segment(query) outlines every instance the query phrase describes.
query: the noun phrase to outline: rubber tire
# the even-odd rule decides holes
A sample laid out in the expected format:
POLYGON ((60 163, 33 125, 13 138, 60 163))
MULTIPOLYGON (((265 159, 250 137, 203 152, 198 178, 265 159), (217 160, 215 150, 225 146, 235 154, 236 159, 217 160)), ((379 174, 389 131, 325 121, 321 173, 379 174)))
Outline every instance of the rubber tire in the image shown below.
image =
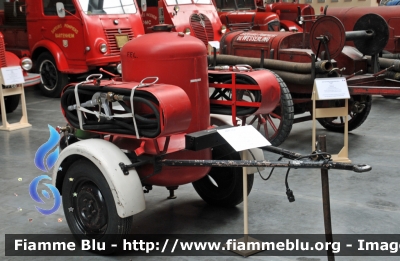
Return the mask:
MULTIPOLYGON (((93 163, 86 159, 81 159, 72 164, 68 170, 65 176, 62 188, 62 197, 64 212, 69 227, 78 243, 83 239, 96 239, 96 242, 105 242, 106 250, 100 251, 98 252, 102 254, 111 254, 117 250, 116 248, 112 248, 110 244, 119 244, 122 240, 123 236, 130 233, 132 226, 133 216, 122 218, 118 216, 114 199, 110 188, 105 178, 101 172, 93 163), (98 211, 98 217, 102 217, 107 216, 106 229, 100 233, 94 234, 96 233, 82 227, 82 222, 78 219, 84 217, 79 212, 76 203, 84 197, 86 191, 94 191, 89 188, 93 188, 93 184, 98 188, 104 200, 106 212, 98 211), (72 193, 78 193, 78 195, 74 197, 72 193), (68 210, 73 206, 73 212, 68 210), (71 177, 73 180, 69 181, 71 177)), ((96 206, 96 204, 91 205, 96 206)))
MULTIPOLYGON (((351 131, 357 128, 362 125, 368 116, 370 112, 372 104, 372 96, 370 95, 364 95, 366 99, 365 103, 366 105, 362 112, 358 114, 355 114, 355 117, 351 118, 348 123, 348 131, 351 131)), ((337 132, 344 132, 344 124, 334 123, 332 122, 331 118, 319 118, 318 121, 324 128, 330 131, 337 132)), ((362 99, 363 96, 352 96, 353 100, 358 100, 362 99)))
POLYGON ((278 81, 280 85, 281 94, 280 105, 274 110, 280 110, 281 120, 277 132, 271 137, 267 140, 274 146, 278 146, 282 144, 286 139, 290 133, 293 125, 294 117, 294 109, 292 97, 289 90, 287 86, 279 75, 272 71, 269 71, 274 74, 278 81))
POLYGON ((68 83, 68 74, 63 73, 58 70, 54 59, 52 55, 47 52, 43 52, 45 53, 40 54, 37 60, 36 64, 37 68, 37 73, 41 74, 41 82, 39 85, 40 90, 44 96, 55 98, 59 98, 63 89, 68 83))
MULTIPOLYGON (((20 95, 13 95, 11 96, 6 96, 4 97, 5 107, 6 113, 10 113, 17 109, 17 108, 19 104, 20 99, 20 95)), ((0 115, 1 113, 1 106, 0 108, 0 115)))
MULTIPOLYGON (((211 205, 223 207, 233 207, 239 204, 243 201, 243 177, 242 168, 226 167, 212 167, 208 175, 199 180, 192 183, 195 190, 204 201, 211 205), (210 175, 219 186, 215 186, 209 177, 210 175), (222 187, 223 185, 227 187, 222 187)), ((223 145, 213 148, 212 153, 212 159, 235 160, 240 160, 240 156, 237 152, 231 153, 232 150, 229 145, 223 145)), ((254 174, 247 175, 248 193, 249 194, 252 188, 254 180, 254 174)))

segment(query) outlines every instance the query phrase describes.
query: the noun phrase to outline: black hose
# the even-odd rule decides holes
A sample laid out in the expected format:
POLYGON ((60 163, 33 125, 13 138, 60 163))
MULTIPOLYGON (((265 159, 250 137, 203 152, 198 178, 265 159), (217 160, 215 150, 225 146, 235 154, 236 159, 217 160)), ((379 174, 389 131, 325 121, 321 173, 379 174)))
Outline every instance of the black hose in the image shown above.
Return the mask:
MULTIPOLYGON (((150 93, 137 90, 133 99, 134 104, 142 104, 150 109, 151 113, 149 114, 141 114, 135 113, 135 118, 139 133, 139 135, 150 138, 156 137, 161 133, 160 116, 159 111, 155 104, 159 105, 157 101, 150 93)), ((98 118, 92 114, 85 114, 83 117, 83 129, 93 131, 106 132, 118 134, 123 134, 136 135, 132 118, 114 118, 108 119, 102 115, 98 118)), ((76 110, 72 111, 68 111, 68 106, 76 104, 75 97, 74 86, 69 86, 64 92, 61 97, 61 105, 64 111, 66 119, 73 127, 78 129, 80 128, 78 116, 76 110)), ((92 99, 93 94, 100 91, 102 92, 106 92, 110 91, 115 93, 124 95, 124 101, 130 102, 130 94, 131 90, 127 89, 119 89, 107 87, 98 87, 81 85, 78 90, 80 102, 92 99)), ((130 113, 131 111, 128 105, 121 101, 119 102, 125 111, 125 113, 130 113)), ((98 107, 93 109, 93 111, 97 111, 98 107)))

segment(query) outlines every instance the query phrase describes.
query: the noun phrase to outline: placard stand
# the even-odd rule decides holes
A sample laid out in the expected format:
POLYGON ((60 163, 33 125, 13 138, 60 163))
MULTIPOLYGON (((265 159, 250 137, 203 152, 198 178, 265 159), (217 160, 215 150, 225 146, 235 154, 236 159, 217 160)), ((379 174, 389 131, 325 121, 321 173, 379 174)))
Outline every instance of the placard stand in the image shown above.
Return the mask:
POLYGON ((11 131, 24 128, 31 127, 31 124, 28 123, 28 119, 27 114, 25 97, 24 90, 24 80, 21 67, 5 67, 0 69, 0 100, 2 120, 2 124, 0 127, 0 131, 11 131), (13 95, 21 95, 20 99, 22 108, 22 116, 19 122, 10 124, 7 120, 5 104, 5 100, 4 97, 13 95), (16 88, 2 88, 2 85, 16 85, 16 88), (8 81, 10 76, 12 78, 12 82, 8 81))
POLYGON ((348 157, 348 100, 350 97, 348 90, 347 84, 343 85, 344 78, 328 78, 324 79, 316 79, 314 83, 312 95, 313 108, 312 119, 313 123, 312 132, 312 151, 315 151, 316 147, 316 118, 340 117, 344 117, 344 145, 338 154, 332 155, 332 160, 336 162, 351 163, 351 161, 348 157), (344 107, 322 108, 316 108, 316 100, 332 100, 334 99, 336 100, 340 99, 344 100, 344 107), (336 89, 333 93, 329 93, 328 88, 337 83, 336 89))
MULTIPOLYGON (((248 245, 248 242, 257 242, 261 245, 262 241, 253 238, 248 235, 249 234, 248 227, 248 196, 247 167, 242 167, 243 173, 243 199, 244 231, 244 237, 242 238, 237 239, 235 243, 233 245, 234 245, 239 242, 243 242, 247 248, 243 250, 237 250, 237 247, 232 248, 234 249, 229 249, 229 250, 242 256, 245 257, 264 251, 261 247, 259 250, 255 249, 247 249, 248 245)), ((248 160, 247 155, 250 153, 245 150, 246 151, 241 151, 241 154, 242 160, 248 160)))
MULTIPOLYGON (((235 150, 241 154, 241 159, 245 161, 249 159, 255 155, 250 155, 249 149, 272 145, 251 125, 247 125, 243 126, 240 126, 233 128, 222 129, 217 131, 233 148, 235 150), (241 137, 241 139, 237 139, 237 137, 241 137)), ((244 234, 243 238, 240 238, 233 242, 233 248, 226 249, 245 257, 246 257, 265 250, 250 249, 248 242, 259 242, 260 246, 262 242, 249 236, 248 227, 248 184, 247 180, 248 174, 248 167, 242 167, 243 181, 243 198, 244 230, 244 234), (238 250, 237 244, 240 243, 241 247, 244 242, 245 249, 238 247, 244 250, 238 250)), ((249 172, 253 172, 250 169, 249 172)))

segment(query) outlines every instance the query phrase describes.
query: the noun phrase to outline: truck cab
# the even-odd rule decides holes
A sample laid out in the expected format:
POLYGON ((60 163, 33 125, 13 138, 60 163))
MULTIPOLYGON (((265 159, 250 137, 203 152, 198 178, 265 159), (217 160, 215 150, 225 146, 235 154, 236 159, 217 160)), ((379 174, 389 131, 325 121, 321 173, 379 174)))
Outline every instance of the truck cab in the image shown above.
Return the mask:
POLYGON ((90 72, 101 67, 111 67, 116 68, 120 61, 120 50, 125 43, 144 32, 140 14, 135 0, 116 1, 110 0, 11 0, 7 2, 0 0, 0 31, 4 36, 7 50, 14 53, 20 57, 30 57, 33 61, 35 70, 40 74, 42 79, 40 89, 45 96, 54 97, 59 97, 63 88, 70 80, 69 78, 90 72))
POLYGON ((302 17, 306 20, 312 20, 312 16, 315 14, 314 9, 311 5, 307 4, 300 4, 297 0, 294 2, 285 2, 281 0, 276 0, 276 3, 265 3, 264 8, 266 12, 273 12, 279 15, 280 22, 281 28, 285 31, 299 32, 303 32, 304 29, 308 33, 312 23, 303 22, 300 17, 302 17))
POLYGON ((150 33, 153 32, 154 26, 160 24, 168 24, 173 26, 172 30, 196 37, 203 41, 207 47, 209 41, 219 41, 221 37, 226 31, 226 26, 221 23, 215 8, 211 0, 147 0, 147 10, 143 10, 142 18, 146 33, 150 33))
POLYGON ((222 22, 227 24, 229 30, 242 29, 250 29, 266 31, 279 31, 280 27, 280 23, 279 18, 277 14, 273 12, 266 12, 264 8, 257 7, 256 2, 258 0, 252 0, 248 1, 242 0, 234 0, 230 1, 218 0, 213 0, 216 7, 219 15, 222 22))

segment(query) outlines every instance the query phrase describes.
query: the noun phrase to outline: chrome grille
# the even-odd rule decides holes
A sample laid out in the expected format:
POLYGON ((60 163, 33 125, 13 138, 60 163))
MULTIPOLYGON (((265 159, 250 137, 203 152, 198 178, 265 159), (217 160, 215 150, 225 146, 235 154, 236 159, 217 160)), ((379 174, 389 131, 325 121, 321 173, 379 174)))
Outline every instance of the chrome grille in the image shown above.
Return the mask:
POLYGON ((214 35, 213 28, 211 22, 208 17, 203 14, 193 14, 190 18, 190 25, 192 29, 195 36, 196 37, 202 41, 203 41, 206 46, 208 46, 208 42, 214 40, 214 35))
POLYGON ((118 48, 117 42, 115 38, 115 35, 128 35, 130 41, 131 40, 132 40, 134 36, 134 35, 131 29, 129 28, 119 28, 121 29, 115 28, 117 29, 105 29, 105 34, 107 38, 108 46, 109 53, 113 55, 119 55, 120 53, 120 48, 118 48))

